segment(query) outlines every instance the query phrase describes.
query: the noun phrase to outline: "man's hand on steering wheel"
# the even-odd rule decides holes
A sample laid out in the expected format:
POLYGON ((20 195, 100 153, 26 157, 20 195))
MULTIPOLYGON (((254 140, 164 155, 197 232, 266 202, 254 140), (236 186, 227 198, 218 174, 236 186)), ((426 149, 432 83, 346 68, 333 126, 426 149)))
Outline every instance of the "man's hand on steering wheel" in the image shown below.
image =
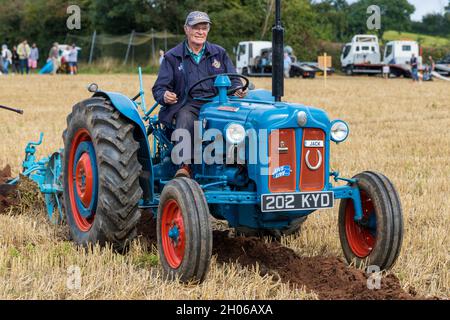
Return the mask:
POLYGON ((248 93, 248 89, 245 90, 245 91, 241 89, 237 91, 234 93, 234 97, 235 96, 239 98, 244 98, 246 97, 248 93))

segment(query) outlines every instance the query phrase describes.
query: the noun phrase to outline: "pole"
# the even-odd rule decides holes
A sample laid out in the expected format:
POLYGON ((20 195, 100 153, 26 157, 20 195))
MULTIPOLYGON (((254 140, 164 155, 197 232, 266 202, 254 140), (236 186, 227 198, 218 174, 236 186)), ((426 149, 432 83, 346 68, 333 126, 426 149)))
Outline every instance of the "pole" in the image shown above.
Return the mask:
POLYGON ((324 56, 324 76, 325 86, 327 83, 327 70, 328 66, 327 61, 327 54, 325 51, 324 56))
POLYGON ((135 31, 133 30, 132 29, 132 33, 131 33, 129 42, 126 53, 125 59, 123 64, 126 65, 127 63, 130 51, 130 50, 134 36, 135 31))
POLYGON ((154 64, 156 60, 155 51, 155 39, 154 30, 152 27, 151 31, 152 41, 152 57, 153 61, 152 64, 154 64))
POLYGON ((93 35, 92 40, 90 53, 89 60, 89 64, 93 63, 92 62, 94 50, 94 48, 96 40, 96 31, 95 29, 93 35))
POLYGON ((274 97, 276 102, 280 102, 282 97, 284 96, 284 69, 283 65, 284 59, 283 55, 284 47, 284 29, 282 25, 281 18, 281 0, 276 0, 276 21, 274 26, 272 30, 273 35, 272 38, 273 56, 272 67, 272 94, 274 97))
POLYGON ((165 48, 165 52, 167 52, 168 43, 167 40, 167 28, 165 31, 165 44, 164 42, 165 48))

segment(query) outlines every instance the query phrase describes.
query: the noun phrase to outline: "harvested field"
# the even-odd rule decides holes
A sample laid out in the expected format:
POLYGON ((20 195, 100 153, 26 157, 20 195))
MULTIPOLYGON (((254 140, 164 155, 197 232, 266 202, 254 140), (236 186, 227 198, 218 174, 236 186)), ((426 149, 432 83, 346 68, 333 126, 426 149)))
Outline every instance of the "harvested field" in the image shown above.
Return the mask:
MULTIPOLYGON (((93 247, 90 251, 78 248, 69 241, 65 228, 49 224, 39 196, 33 193, 29 184, 10 191, 10 199, 0 198, 0 283, 0 299, 302 299, 389 299, 450 298, 450 199, 446 194, 450 193, 450 87, 448 83, 439 82, 416 84, 404 79, 388 80, 360 77, 332 77, 325 86, 321 79, 311 80, 292 79, 286 82, 286 100, 319 107, 328 111, 330 118, 341 118, 349 123, 351 131, 349 140, 332 148, 332 167, 348 178, 364 170, 378 170, 391 178, 399 191, 405 216, 405 235, 402 252, 392 272, 383 277, 380 290, 367 290, 367 276, 361 271, 344 265, 339 241, 337 223, 337 208, 315 214, 308 219, 301 235, 282 239, 280 243, 251 238, 235 238, 221 221, 215 223, 213 264, 207 280, 200 286, 168 283, 162 278, 155 246, 155 226, 149 215, 144 214, 140 228, 141 236, 126 255, 115 254, 110 248, 93 247), (73 265, 81 271, 81 287, 73 288, 66 286, 72 275, 73 265)), ((138 92, 138 80, 136 75, 100 75, 69 77, 0 77, 0 104, 25 109, 24 117, 0 109, 0 171, 8 164, 12 167, 0 172, 0 183, 19 173, 27 141, 38 140, 40 131, 45 133, 44 142, 37 156, 44 156, 62 147, 62 133, 65 127, 65 119, 76 102, 90 96, 85 87, 95 81, 102 89, 122 92, 132 97, 138 92)), ((254 79, 257 88, 270 88, 271 79, 254 79)), ((155 76, 145 76, 148 102, 155 76)))

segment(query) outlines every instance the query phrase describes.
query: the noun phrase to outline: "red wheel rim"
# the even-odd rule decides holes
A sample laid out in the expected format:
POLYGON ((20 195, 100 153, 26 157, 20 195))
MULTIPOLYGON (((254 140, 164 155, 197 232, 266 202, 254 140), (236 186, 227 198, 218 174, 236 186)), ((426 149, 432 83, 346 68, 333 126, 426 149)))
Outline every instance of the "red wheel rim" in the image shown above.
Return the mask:
MULTIPOLYGON (((370 255, 376 243, 376 237, 371 229, 354 221, 355 211, 353 201, 347 199, 347 205, 345 211, 345 230, 349 246, 353 253, 359 258, 363 259, 370 255)), ((373 201, 368 197, 366 192, 361 190, 361 199, 363 214, 363 220, 368 221, 371 219, 375 218, 375 211, 373 201)))
POLYGON ((185 251, 185 231, 182 213, 181 209, 178 204, 177 201, 172 199, 165 203, 161 219, 162 219, 161 231, 162 245, 165 257, 171 268, 177 269, 181 264, 183 260, 185 251))
POLYGON ((97 170, 91 166, 93 162, 88 153, 84 153, 75 165, 74 161, 77 150, 81 143, 87 142, 93 143, 89 132, 85 129, 79 129, 75 135, 72 144, 69 157, 68 177, 70 202, 72 214, 76 225, 82 232, 86 232, 90 230, 93 224, 95 214, 88 218, 83 217, 77 205, 76 196, 81 201, 83 205, 88 206, 92 199, 92 191, 94 183, 96 183, 93 178, 93 170, 97 170))
POLYGON ((79 160, 76 167, 76 177, 75 175, 76 182, 76 187, 77 193, 81 201, 86 208, 90 205, 92 198, 93 186, 94 182, 92 168, 92 166, 89 155, 90 154, 84 153, 79 160))

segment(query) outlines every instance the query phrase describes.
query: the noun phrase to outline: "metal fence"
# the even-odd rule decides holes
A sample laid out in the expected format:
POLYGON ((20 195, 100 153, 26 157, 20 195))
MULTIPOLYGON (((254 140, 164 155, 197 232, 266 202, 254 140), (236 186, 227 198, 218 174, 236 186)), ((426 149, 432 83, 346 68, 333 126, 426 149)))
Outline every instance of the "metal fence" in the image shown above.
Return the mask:
POLYGON ((175 35, 165 31, 159 32, 152 30, 148 32, 142 33, 133 31, 129 34, 121 35, 98 34, 95 30, 91 36, 82 36, 67 34, 65 41, 66 45, 74 43, 82 49, 79 56, 80 61, 90 64, 100 60, 109 60, 126 65, 157 65, 159 60, 159 50, 166 51, 171 48, 184 39, 184 35, 175 35))

